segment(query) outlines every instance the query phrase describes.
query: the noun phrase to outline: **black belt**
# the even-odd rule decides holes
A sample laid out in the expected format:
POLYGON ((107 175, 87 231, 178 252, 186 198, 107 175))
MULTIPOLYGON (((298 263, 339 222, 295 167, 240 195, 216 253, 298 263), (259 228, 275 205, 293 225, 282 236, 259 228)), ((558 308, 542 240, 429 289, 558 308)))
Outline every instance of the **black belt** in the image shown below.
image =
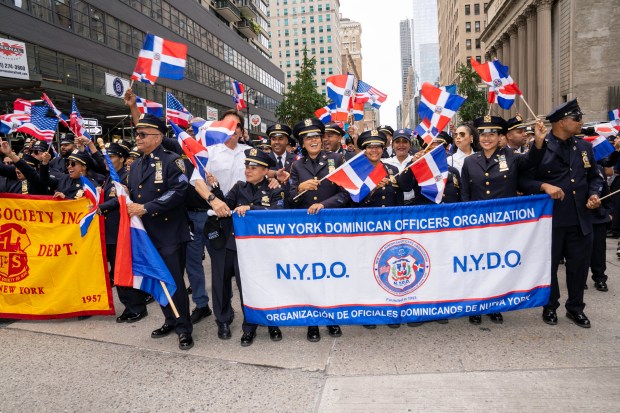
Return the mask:
POLYGON ((194 212, 207 212, 211 209, 199 208, 187 208, 187 211, 194 212))

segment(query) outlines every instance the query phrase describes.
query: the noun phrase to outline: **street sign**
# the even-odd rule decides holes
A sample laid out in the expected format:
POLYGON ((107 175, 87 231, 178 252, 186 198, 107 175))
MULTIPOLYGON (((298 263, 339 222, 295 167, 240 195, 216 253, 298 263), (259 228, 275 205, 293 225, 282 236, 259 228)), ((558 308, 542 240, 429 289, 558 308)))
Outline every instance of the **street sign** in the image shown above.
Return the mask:
POLYGON ((255 114, 250 116, 250 122, 253 127, 256 127, 260 125, 261 123, 261 118, 259 115, 255 114))
POLYGON ((92 135, 101 135, 102 133, 102 129, 98 124, 98 120, 95 118, 83 118, 83 124, 88 133, 92 135))
POLYGON ((92 127, 86 127, 86 131, 87 130, 89 134, 94 135, 101 135, 102 133, 102 128, 99 126, 96 126, 92 127))

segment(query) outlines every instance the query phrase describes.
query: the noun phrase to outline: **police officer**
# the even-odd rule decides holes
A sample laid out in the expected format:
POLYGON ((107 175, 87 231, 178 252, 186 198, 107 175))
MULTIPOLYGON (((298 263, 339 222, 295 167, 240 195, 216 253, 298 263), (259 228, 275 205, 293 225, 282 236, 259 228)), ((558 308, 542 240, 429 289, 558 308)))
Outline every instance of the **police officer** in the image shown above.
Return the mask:
MULTIPOLYGON (((593 231, 593 243, 590 261, 590 267, 595 289, 602 292, 608 292, 608 287, 606 283, 608 277, 606 274, 606 236, 607 226, 610 221, 611 205, 611 199, 608 198, 602 202, 601 207, 590 210, 592 215, 593 231)), ((606 177, 604 172, 605 168, 601 165, 602 161, 596 164, 597 173, 601 177, 603 186, 602 187, 601 195, 604 196, 610 193, 606 177)), ((585 287, 587 290, 587 283, 585 287)))
MULTIPOLYGON (((601 203, 599 197, 603 185, 602 179, 596 171, 592 145, 588 142, 574 137, 581 132, 583 115, 576 99, 555 108, 546 118, 552 125, 551 131, 545 139, 546 150, 538 167, 533 170, 532 174, 536 181, 531 184, 531 193, 544 192, 550 195, 554 200, 552 227, 552 244, 551 293, 549 301, 544 307, 542 317, 544 322, 551 325, 557 324, 557 312, 560 294, 557 273, 560 260, 565 257, 568 298, 565 305, 567 317, 580 327, 591 328, 591 323, 583 311, 585 306, 583 301, 584 287, 587 278, 592 242, 592 217, 588 209, 598 208, 601 203)), ((530 153, 535 149, 530 147, 530 153)), ((536 136, 538 140, 538 130, 536 136)))
POLYGON ((325 130, 324 135, 322 140, 323 150, 328 153, 335 153, 344 156, 346 152, 342 146, 342 140, 346 132, 336 123, 326 123, 325 126, 325 130))
POLYGON ((43 163, 41 165, 40 175, 43 182, 48 182, 48 186, 54 191, 54 197, 58 198, 79 199, 84 195, 84 191, 81 178, 83 176, 90 180, 96 187, 97 183, 88 176, 93 164, 93 161, 90 155, 75 149, 69 156, 67 160, 68 166, 68 174, 63 174, 56 178, 49 175, 47 165, 43 163))
POLYGON ((299 158, 296 154, 287 151, 287 145, 291 137, 292 130, 288 125, 282 124, 275 124, 267 127, 267 134, 270 140, 272 150, 269 155, 274 161, 270 174, 271 177, 278 177, 278 171, 287 172, 288 176, 280 176, 280 183, 285 195, 284 208, 289 208, 289 193, 290 189, 289 184, 290 171, 293 162, 299 158))
POLYGON ((134 146, 130 151, 129 154, 129 158, 126 160, 125 164, 125 168, 126 168, 128 173, 129 173, 131 165, 133 162, 142 156, 142 154, 138 149, 138 148, 134 146))
POLYGON ((29 154, 25 154, 20 158, 12 150, 9 143, 5 141, 0 141, 0 150, 3 155, 9 158, 13 165, 2 165, 0 168, 0 176, 6 177, 5 186, 1 192, 21 194, 37 194, 41 195, 46 193, 46 187, 41 180, 36 168, 40 162, 29 154))
MULTIPOLYGON (((523 155, 515 154, 511 148, 500 147, 500 135, 504 134, 507 126, 506 121, 500 117, 487 115, 474 120, 474 127, 478 130, 480 135, 479 139, 482 150, 468 157, 464 161, 461 173, 462 183, 461 195, 463 201, 474 201, 504 198, 518 196, 526 183, 530 178, 525 174, 526 170, 539 162, 542 151, 536 151, 523 155)), ((503 317, 501 313, 489 313, 490 320, 495 323, 503 323, 503 317)), ((469 316, 469 321, 473 324, 481 324, 481 315, 469 316)), ((540 132, 536 142, 538 149, 542 148, 542 141, 544 133, 540 132)), ((542 132, 543 124, 539 123, 538 127, 542 132)))
MULTIPOLYGON (((411 135, 409 129, 400 129, 394 132, 392 142, 392 148, 394 156, 387 158, 383 158, 383 162, 389 165, 391 165, 397 168, 400 173, 411 164, 413 157, 410 153, 412 146, 411 135)), ((404 205, 411 205, 415 196, 415 191, 411 190, 403 194, 404 196, 404 205)))
MULTIPOLYGON (((291 207, 296 209, 307 208, 309 214, 315 214, 324 208, 339 208, 346 207, 350 201, 349 192, 328 180, 318 181, 342 165, 344 161, 341 155, 330 153, 326 153, 321 149, 324 126, 322 122, 315 118, 313 119, 306 119, 296 124, 293 129, 293 135, 301 143, 303 156, 293 163, 290 177, 291 181, 290 196, 291 207)), ((307 339, 312 342, 318 342, 320 338, 319 328, 315 326, 309 326, 307 334, 307 339)), ((336 325, 327 325, 328 331, 331 337, 338 337, 342 335, 340 327, 336 325)))
POLYGON ((52 175, 63 174, 67 174, 67 160, 70 154, 76 149, 75 140, 75 135, 72 133, 66 133, 61 137, 60 142, 60 151, 59 156, 53 159, 50 163, 49 169, 52 175))
POLYGON ((166 319, 162 326, 151 333, 152 338, 164 337, 175 331, 179 337, 179 349, 188 350, 194 346, 189 310, 189 302, 183 278, 185 263, 185 243, 191 239, 184 204, 188 182, 183 161, 180 156, 162 147, 162 140, 167 128, 162 120, 150 114, 142 115, 136 126, 136 139, 137 147, 144 155, 133 163, 129 174, 128 183, 129 195, 134 202, 128 206, 128 215, 141 217, 146 231, 173 277, 177 287, 172 299, 179 313, 179 319, 175 317, 170 305, 161 308, 166 319))
POLYGON ((394 154, 392 148, 392 136, 394 135, 394 131, 392 127, 388 125, 380 125, 378 129, 381 132, 385 134, 387 139, 386 148, 385 148, 383 153, 382 158, 388 158, 393 156, 394 154))
MULTIPOLYGON (((245 164, 245 172, 246 182, 238 181, 226 195, 226 204, 237 213, 243 217, 248 210, 282 209, 284 204, 284 193, 281 188, 271 189, 267 178, 268 170, 276 164, 268 154, 255 148, 245 150, 246 159, 245 164)), ((227 241, 227 261, 233 267, 241 302, 242 310, 243 308, 242 283, 239 268, 234 235, 230 234, 227 241)), ((247 323, 244 313, 243 334, 240 340, 241 346, 251 346, 256 335, 257 324, 247 323)), ((282 339, 282 334, 278 326, 269 326, 268 329, 271 340, 278 341, 282 339)), ((248 278, 252 274, 246 274, 248 278)), ((229 275, 233 274, 232 270, 229 275)))
POLYGON ((518 114, 512 118, 507 121, 507 130, 506 134, 507 148, 513 150, 513 152, 521 154, 527 152, 527 142, 526 127, 523 122, 522 116, 518 114))

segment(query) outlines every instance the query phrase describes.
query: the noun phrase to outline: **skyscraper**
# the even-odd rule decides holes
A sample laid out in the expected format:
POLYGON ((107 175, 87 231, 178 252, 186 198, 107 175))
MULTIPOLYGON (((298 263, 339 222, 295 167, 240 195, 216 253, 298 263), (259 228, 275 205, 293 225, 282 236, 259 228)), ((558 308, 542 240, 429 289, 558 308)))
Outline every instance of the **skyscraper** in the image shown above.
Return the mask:
POLYGON ((416 78, 416 95, 418 94, 422 83, 427 82, 435 83, 439 81, 439 48, 438 31, 437 0, 413 0, 413 40, 414 50, 413 59, 416 78))
POLYGON ((400 52, 401 74, 401 82, 402 98, 404 101, 409 67, 413 65, 413 60, 412 53, 413 55, 412 42, 412 34, 411 21, 408 19, 400 21, 400 52))

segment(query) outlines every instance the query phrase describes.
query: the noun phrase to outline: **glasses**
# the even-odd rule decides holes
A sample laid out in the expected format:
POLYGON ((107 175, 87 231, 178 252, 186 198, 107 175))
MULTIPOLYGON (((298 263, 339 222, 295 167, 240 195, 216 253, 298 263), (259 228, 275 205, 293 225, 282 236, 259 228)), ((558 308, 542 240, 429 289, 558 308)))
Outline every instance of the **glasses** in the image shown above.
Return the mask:
POLYGON ((30 152, 30 153, 34 155, 38 155, 40 152, 41 151, 34 150, 30 152))
POLYGON ((69 161, 68 164, 68 166, 74 167, 78 165, 82 165, 81 163, 74 161, 69 161))
POLYGON ((583 116, 582 114, 573 114, 566 117, 569 118, 576 122, 580 122, 582 120, 583 116))
POLYGON ((161 135, 157 133, 153 134, 149 134, 144 132, 138 132, 134 135, 136 139, 141 138, 139 139, 144 139, 149 136, 157 136, 161 135))

